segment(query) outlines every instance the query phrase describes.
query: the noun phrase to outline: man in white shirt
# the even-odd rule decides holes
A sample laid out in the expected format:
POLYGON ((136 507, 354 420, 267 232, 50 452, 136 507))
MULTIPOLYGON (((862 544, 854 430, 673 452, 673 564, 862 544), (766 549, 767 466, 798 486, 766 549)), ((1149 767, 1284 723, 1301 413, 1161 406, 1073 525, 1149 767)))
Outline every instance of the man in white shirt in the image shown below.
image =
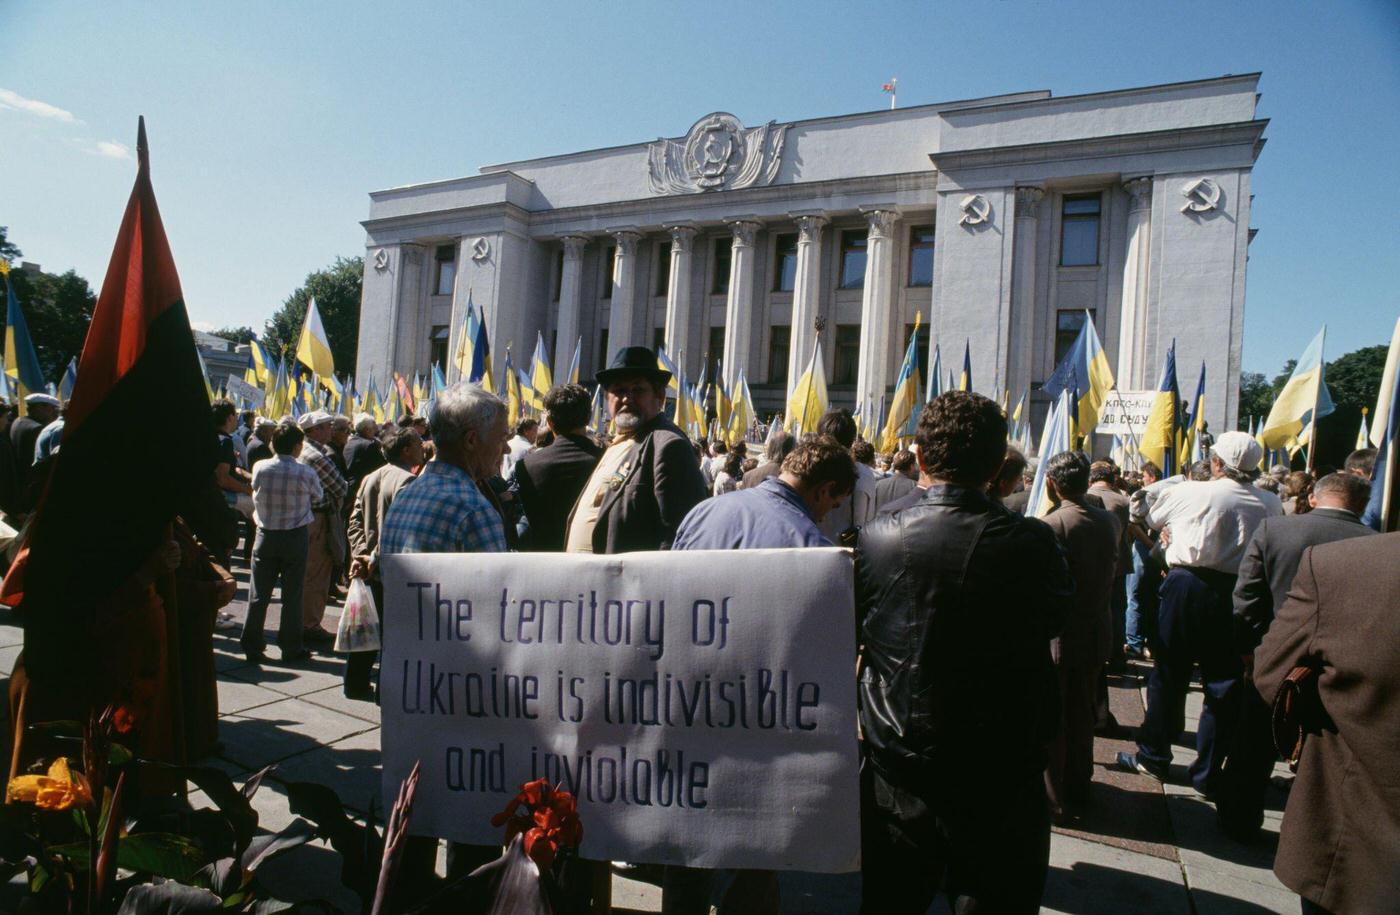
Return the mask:
POLYGON ((513 476, 515 464, 532 449, 537 438, 539 430, 539 423, 537 419, 527 417, 518 421, 512 438, 507 442, 508 453, 502 458, 501 477, 508 481, 513 476))
POLYGON ((1146 718, 1138 734, 1137 754, 1119 753, 1118 765, 1165 781, 1172 757, 1171 743, 1183 730, 1185 698, 1194 667, 1199 664, 1206 702, 1197 727, 1197 758, 1187 770, 1194 788, 1209 797, 1216 789, 1222 763, 1230 745, 1241 707, 1242 660, 1233 647, 1232 596, 1240 563, 1256 527, 1266 518, 1283 514, 1278 497, 1252 485, 1263 451, 1247 432, 1226 432, 1215 441, 1211 456, 1213 480, 1181 482, 1159 493, 1146 509, 1146 525, 1161 532, 1169 572, 1162 585, 1153 671, 1148 682, 1146 718))

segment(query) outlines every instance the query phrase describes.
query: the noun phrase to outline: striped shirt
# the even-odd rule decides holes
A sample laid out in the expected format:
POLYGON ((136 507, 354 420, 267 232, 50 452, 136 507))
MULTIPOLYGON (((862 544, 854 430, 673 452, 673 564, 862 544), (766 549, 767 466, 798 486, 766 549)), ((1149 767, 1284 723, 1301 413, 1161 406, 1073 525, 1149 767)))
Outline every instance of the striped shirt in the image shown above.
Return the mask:
POLYGON ((312 523, 312 504, 324 497, 318 473, 289 455, 275 455, 273 459, 261 461, 254 467, 252 478, 254 509, 254 520, 258 527, 267 530, 292 530, 312 523))
POLYGON ((417 478, 399 491, 388 511, 380 537, 380 554, 419 553, 505 552, 507 548, 501 515, 482 493, 468 474, 460 468, 435 459, 425 465, 417 478))
POLYGON ((348 492, 348 483, 335 465, 323 450, 308 438, 304 441, 300 459, 301 463, 313 469, 318 476, 323 494, 312 506, 313 510, 320 511, 338 510, 348 492))

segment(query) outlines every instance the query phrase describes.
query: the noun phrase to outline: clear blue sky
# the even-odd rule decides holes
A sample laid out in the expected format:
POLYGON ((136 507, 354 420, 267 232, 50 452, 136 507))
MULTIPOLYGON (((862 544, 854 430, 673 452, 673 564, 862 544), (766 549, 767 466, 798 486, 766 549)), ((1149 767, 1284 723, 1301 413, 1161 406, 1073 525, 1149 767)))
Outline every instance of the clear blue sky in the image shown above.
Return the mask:
POLYGON ((489 2, 455 3, 244 2, 232 3, 0 0, 0 220, 26 256, 53 272, 73 267, 99 285, 132 180, 136 116, 147 116, 156 188, 192 318, 200 326, 250 324, 257 329, 311 269, 362 251, 369 190, 472 173, 483 164, 679 135, 702 113, 723 108, 752 124, 883 108, 880 83, 897 75, 903 106, 1041 88, 1062 95, 1262 70, 1260 116, 1272 119, 1254 177, 1256 239, 1249 263, 1244 366, 1273 373, 1328 321, 1328 355, 1387 340, 1400 306, 1400 181, 1394 174, 1400 134, 1400 1, 1150 3, 1005 0, 864 4, 845 2, 489 2))

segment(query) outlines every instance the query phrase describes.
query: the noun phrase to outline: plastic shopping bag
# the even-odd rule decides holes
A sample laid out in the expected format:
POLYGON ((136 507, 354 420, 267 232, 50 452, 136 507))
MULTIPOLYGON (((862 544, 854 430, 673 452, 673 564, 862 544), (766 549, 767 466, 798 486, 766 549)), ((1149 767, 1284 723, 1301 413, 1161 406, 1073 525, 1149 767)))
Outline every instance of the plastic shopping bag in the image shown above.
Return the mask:
POLYGON ((379 650, 381 646, 379 619, 371 591, 363 579, 353 578, 351 582, 337 630, 333 651, 340 653, 347 653, 379 650))

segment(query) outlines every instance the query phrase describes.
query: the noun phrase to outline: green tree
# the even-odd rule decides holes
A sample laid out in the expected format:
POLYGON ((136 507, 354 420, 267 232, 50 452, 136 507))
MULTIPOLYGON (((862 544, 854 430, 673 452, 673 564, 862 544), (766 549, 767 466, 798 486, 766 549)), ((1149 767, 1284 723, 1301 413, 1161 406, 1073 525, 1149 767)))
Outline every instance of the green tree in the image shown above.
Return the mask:
POLYGON ((355 365, 363 273, 363 257, 339 258, 330 267, 309 273, 302 286, 291 294, 265 326, 263 341, 271 347, 275 355, 285 346, 290 361, 294 354, 305 317, 308 299, 314 295, 338 374, 353 373, 355 365))
POLYGON ((1262 372, 1242 372, 1239 388, 1238 428, 1248 432, 1250 421, 1256 417, 1261 419, 1266 416, 1273 400, 1273 389, 1262 372))
POLYGON ((72 270, 58 275, 13 269, 9 276, 18 299, 45 378, 57 382, 70 359, 80 354, 97 298, 85 279, 72 270))
POLYGON ((15 245, 7 240, 7 226, 0 226, 0 258, 9 261, 14 261, 22 256, 22 251, 15 245))
MULTIPOLYGON (((1385 345, 1375 345, 1344 354, 1326 365, 1325 379, 1336 410, 1318 421, 1318 436, 1314 453, 1314 466, 1321 473, 1341 466, 1346 456, 1354 447, 1363 408, 1373 410, 1387 352, 1385 345)), ((1290 358, 1281 372, 1268 381, 1263 373, 1242 372, 1240 387, 1239 427, 1246 428, 1250 415, 1266 419, 1275 398, 1287 382, 1297 361, 1290 358)), ((1295 469, 1303 467, 1304 457, 1300 453, 1293 462, 1295 469)))
POLYGON ((222 327, 212 332, 213 336, 220 337, 236 344, 248 344, 256 335, 252 328, 247 326, 239 326, 237 327, 222 327))

